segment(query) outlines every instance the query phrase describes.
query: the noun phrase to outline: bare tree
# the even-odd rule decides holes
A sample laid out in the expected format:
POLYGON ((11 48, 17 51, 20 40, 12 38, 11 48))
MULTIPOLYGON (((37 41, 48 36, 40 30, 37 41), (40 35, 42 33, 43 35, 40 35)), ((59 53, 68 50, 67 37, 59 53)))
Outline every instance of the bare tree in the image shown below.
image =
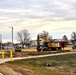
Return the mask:
POLYGON ((68 41, 68 39, 66 35, 65 34, 62 38, 64 39, 62 40, 68 41))
POLYGON ((76 32, 72 32, 71 37, 71 39, 76 40, 76 32))
POLYGON ((29 44, 30 36, 29 32, 25 29, 23 30, 22 30, 18 32, 17 33, 17 40, 21 43, 23 48, 24 48, 24 45, 28 46, 27 45, 29 44))
POLYGON ((72 32, 71 37, 71 41, 73 44, 76 40, 76 32, 72 32))
POLYGON ((45 31, 44 30, 43 32, 39 34, 42 36, 49 37, 49 32, 45 31))

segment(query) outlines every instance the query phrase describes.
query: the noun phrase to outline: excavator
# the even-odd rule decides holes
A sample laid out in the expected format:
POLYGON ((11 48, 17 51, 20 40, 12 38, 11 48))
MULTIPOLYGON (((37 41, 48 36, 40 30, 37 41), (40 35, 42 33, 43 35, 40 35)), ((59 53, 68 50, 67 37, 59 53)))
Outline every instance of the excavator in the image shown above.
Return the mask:
POLYGON ((40 36, 38 33, 37 38, 37 49, 38 53, 40 51, 45 51, 58 50, 62 50, 62 46, 64 45, 65 45, 65 42, 59 42, 57 39, 51 40, 47 37, 45 36, 40 36), (43 45, 40 45, 40 40, 43 39, 44 41, 43 45), (63 45, 62 45, 62 44, 63 44, 63 45))

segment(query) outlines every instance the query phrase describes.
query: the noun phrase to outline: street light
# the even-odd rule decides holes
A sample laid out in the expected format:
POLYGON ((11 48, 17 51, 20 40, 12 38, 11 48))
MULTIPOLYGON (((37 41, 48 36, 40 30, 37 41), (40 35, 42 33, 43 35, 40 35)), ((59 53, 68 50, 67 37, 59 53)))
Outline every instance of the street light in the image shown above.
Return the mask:
POLYGON ((12 47, 13 45, 13 27, 8 27, 12 29, 12 47))

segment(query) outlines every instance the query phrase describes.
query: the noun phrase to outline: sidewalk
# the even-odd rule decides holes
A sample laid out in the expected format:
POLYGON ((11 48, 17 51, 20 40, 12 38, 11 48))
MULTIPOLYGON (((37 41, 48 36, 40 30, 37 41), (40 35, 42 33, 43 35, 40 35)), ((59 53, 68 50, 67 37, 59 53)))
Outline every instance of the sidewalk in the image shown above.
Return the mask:
MULTIPOLYGON (((54 54, 42 55, 33 56, 23 57, 12 58, 12 61, 15 60, 27 59, 34 58, 45 57, 50 56, 54 56, 67 54, 71 54, 76 53, 76 52, 65 52, 67 53, 62 53, 54 54)), ((0 64, 4 63, 11 60, 9 59, 11 58, 3 58, 5 59, 0 59, 0 64)))

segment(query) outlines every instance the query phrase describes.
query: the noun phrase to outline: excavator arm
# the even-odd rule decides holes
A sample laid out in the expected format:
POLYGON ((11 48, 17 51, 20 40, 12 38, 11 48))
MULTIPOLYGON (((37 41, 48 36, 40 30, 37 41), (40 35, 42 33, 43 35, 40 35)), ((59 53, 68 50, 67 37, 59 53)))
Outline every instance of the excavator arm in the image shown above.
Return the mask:
POLYGON ((37 51, 41 51, 40 40, 40 38, 44 40, 46 41, 44 42, 50 42, 49 38, 48 38, 45 36, 40 36, 38 33, 37 38, 37 51))

